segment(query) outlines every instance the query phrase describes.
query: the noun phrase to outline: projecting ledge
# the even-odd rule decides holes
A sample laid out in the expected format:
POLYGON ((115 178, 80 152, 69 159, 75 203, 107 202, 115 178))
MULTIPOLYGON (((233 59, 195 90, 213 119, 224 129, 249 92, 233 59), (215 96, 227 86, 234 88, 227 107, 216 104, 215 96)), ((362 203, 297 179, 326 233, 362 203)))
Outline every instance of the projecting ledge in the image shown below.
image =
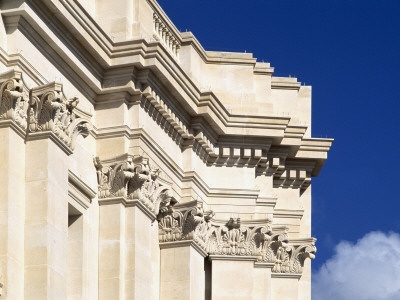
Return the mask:
POLYGON ((302 275, 302 274, 283 273, 272 273, 271 276, 273 278, 291 278, 300 279, 302 275))
POLYGON ((214 260, 220 260, 237 261, 257 261, 257 257, 255 256, 243 256, 225 255, 209 255, 209 260, 213 261, 214 260))
POLYGON ((254 265, 255 268, 270 268, 272 269, 274 267, 275 263, 258 262, 255 262, 254 265))
POLYGON ((160 249, 167 249, 176 248, 187 247, 191 246, 194 249, 201 255, 204 257, 208 256, 207 255, 207 252, 202 249, 195 241, 191 240, 186 240, 182 241, 178 241, 168 242, 159 243, 160 249))
POLYGON ((121 204, 125 206, 126 207, 137 207, 153 222, 156 218, 155 214, 140 201, 139 200, 135 200, 127 199, 124 197, 114 197, 110 198, 102 198, 98 200, 99 205, 101 206, 117 204, 121 204))

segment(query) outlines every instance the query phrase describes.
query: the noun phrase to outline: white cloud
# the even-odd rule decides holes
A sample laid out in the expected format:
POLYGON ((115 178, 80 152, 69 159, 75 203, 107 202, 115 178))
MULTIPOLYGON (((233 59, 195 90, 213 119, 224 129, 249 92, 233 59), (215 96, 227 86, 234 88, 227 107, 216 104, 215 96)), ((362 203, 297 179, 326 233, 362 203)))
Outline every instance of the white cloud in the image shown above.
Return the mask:
POLYGON ((317 272, 313 273, 312 295, 314 300, 400 300, 400 235, 396 233, 371 232, 356 242, 355 244, 345 241, 340 242, 335 249, 335 254, 325 262, 317 272))

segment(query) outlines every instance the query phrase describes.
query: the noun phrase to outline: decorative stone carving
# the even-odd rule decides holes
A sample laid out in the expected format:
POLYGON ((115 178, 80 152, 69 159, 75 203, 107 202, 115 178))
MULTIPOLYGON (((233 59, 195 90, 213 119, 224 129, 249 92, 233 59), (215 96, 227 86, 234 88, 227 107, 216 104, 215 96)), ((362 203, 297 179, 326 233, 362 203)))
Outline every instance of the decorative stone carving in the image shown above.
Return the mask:
POLYGON ((29 133, 51 131, 66 144, 69 148, 74 149, 76 139, 79 134, 82 134, 85 138, 89 133, 87 125, 87 121, 77 116, 74 111, 79 101, 76 97, 69 99, 65 98, 62 91, 62 85, 54 82, 49 84, 35 88, 33 88, 30 101, 29 124, 29 133))
POLYGON ((22 76, 21 72, 14 71, 10 71, 1 75, 0 76, 0 120, 13 120, 17 124, 25 131, 27 127, 27 114, 29 103, 28 92, 24 88, 22 80, 22 76))
POLYGON ((205 251, 208 239, 208 234, 211 227, 210 219, 214 216, 213 211, 206 211, 205 213, 201 207, 192 207, 182 211, 174 210, 170 206, 169 210, 159 216, 159 242, 168 242, 186 240, 192 240, 205 251))
POLYGON ((259 250, 258 261, 271 263, 275 263, 276 261, 276 257, 278 252, 281 247, 286 247, 288 242, 288 240, 287 229, 284 233, 272 234, 271 238, 268 240, 264 240, 260 246, 259 250))
POLYGON ((129 157, 121 162, 115 162, 107 164, 103 164, 97 156, 94 162, 97 170, 98 186, 98 196, 100 199, 116 197, 122 197, 128 200, 138 200, 157 216, 160 213, 166 213, 174 202, 170 189, 157 180, 160 173, 158 169, 151 168, 148 159, 140 156, 135 158, 129 157))
POLYGON ((218 224, 211 220, 214 215, 212 211, 203 212, 202 207, 173 207, 170 205, 158 215, 159 227, 159 240, 161 244, 170 242, 191 240, 203 249, 208 255, 231 256, 249 256, 256 257, 258 262, 273 264, 272 272, 277 273, 286 273, 301 274, 305 259, 308 258, 314 259, 316 250, 313 242, 309 244, 303 242, 298 245, 289 245, 289 241, 287 229, 279 233, 273 233, 270 224, 258 225, 252 225, 242 226, 240 218, 232 218, 224 225, 218 224))
POLYGON ((235 219, 231 218, 225 226, 214 226, 212 231, 209 235, 207 250, 211 255, 226 255, 249 256, 255 256, 259 254, 261 245, 266 241, 270 240, 270 236, 272 232, 269 224, 260 226, 242 226, 241 223, 240 218, 235 219))
POLYGON ((315 259, 316 248, 314 244, 315 243, 303 245, 289 245, 284 243, 276 250, 276 260, 272 272, 277 273, 290 273, 301 274, 303 269, 305 258, 315 259))

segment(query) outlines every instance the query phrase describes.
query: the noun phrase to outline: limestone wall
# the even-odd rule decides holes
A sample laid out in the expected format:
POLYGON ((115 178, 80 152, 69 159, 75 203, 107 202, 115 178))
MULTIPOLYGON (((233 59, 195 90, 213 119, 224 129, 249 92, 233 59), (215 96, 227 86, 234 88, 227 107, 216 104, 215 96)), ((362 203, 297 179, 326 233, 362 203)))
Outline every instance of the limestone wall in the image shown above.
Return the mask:
POLYGON ((1 299, 306 299, 310 299, 311 263, 316 251, 315 239, 311 237, 311 177, 317 176, 326 159, 332 140, 311 138, 311 88, 300 84, 296 78, 277 78, 269 63, 260 63, 248 53, 206 52, 192 34, 179 32, 155 1, 100 1, 21 0, 0 2, 0 167, 0 269, 1 299))

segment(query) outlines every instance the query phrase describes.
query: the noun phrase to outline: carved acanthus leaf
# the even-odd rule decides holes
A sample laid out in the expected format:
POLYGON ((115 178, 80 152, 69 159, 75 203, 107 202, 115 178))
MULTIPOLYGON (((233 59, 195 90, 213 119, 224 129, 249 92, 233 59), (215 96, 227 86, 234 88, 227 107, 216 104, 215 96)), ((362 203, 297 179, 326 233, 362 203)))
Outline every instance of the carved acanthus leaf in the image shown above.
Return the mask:
POLYGON ((29 125, 29 133, 51 131, 70 148, 74 149, 76 138, 80 134, 86 137, 89 133, 87 121, 78 117, 74 111, 79 102, 79 100, 75 97, 68 100, 63 94, 61 84, 55 82, 42 86, 33 88, 30 102, 29 125))
POLYGON ((287 230, 286 230, 282 233, 276 233, 272 234, 270 239, 265 241, 261 244, 259 253, 258 257, 258 261, 271 263, 275 263, 276 262, 278 250, 282 247, 286 247, 286 246, 288 242, 288 237, 287 230))
POLYGON ((168 187, 157 180, 160 170, 151 168, 148 158, 141 157, 130 157, 119 162, 103 163, 97 157, 94 162, 97 170, 98 186, 98 195, 100 199, 115 197, 123 197, 129 200, 137 200, 144 204, 146 207, 156 215, 166 212, 174 202, 171 191, 168 187))
POLYGON ((22 80, 22 76, 21 72, 14 71, 10 71, 0 75, 0 120, 12 120, 25 131, 27 127, 27 115, 29 103, 28 91, 24 87, 22 80))
POLYGON ((207 244, 209 231, 211 227, 210 221, 214 213, 211 211, 204 212, 202 207, 190 207, 179 210, 175 210, 171 208, 167 211, 159 215, 159 239, 160 243, 167 242, 187 240, 192 240, 205 251, 207 244))
POLYGON ((260 249, 265 242, 270 240, 270 236, 272 233, 271 228, 269 224, 263 225, 259 225, 243 226, 241 223, 240 218, 231 218, 225 226, 214 226, 209 238, 207 250, 211 255, 226 255, 249 256, 259 256, 260 249))
POLYGON ((305 258, 315 259, 316 248, 313 242, 308 244, 292 245, 284 244, 278 248, 276 256, 276 260, 272 272, 277 273, 290 273, 301 274, 303 269, 305 258))
POLYGON ((231 218, 225 225, 211 221, 211 217, 215 214, 210 211, 205 213, 201 207, 186 208, 182 209, 178 205, 159 215, 159 238, 160 244, 171 242, 189 240, 193 241, 210 255, 243 257, 248 256, 255 257, 258 262, 273 264, 272 272, 277 273, 286 273, 301 274, 305 259, 309 258, 313 259, 316 249, 313 242, 303 241, 299 244, 290 245, 287 229, 282 232, 273 233, 269 223, 261 225, 250 224, 242 225, 240 218, 231 218))

